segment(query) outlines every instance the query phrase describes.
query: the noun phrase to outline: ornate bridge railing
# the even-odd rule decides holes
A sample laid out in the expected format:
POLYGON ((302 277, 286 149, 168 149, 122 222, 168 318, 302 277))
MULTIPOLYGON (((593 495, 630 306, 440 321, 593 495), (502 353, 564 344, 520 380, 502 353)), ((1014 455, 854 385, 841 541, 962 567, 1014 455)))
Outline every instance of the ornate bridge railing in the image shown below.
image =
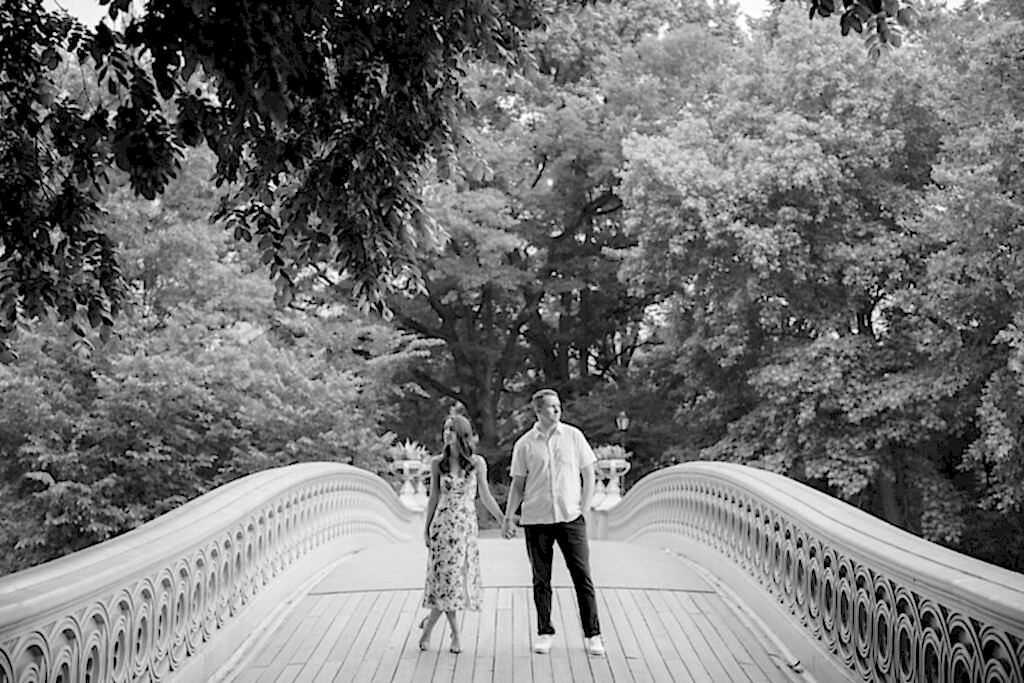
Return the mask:
POLYGON ((266 471, 234 481, 120 537, 54 561, 0 579, 0 683, 100 683, 142 680, 209 681, 259 624, 302 585, 345 554, 379 541, 414 539, 419 525, 386 482, 369 472, 341 464, 307 463, 266 471))
POLYGON ((915 537, 835 499, 782 476, 738 465, 700 462, 683 464, 649 475, 634 486, 619 505, 597 519, 598 536, 614 540, 655 543, 690 558, 716 576, 750 608, 818 680, 1021 683, 1024 679, 1024 576, 970 558, 915 537))

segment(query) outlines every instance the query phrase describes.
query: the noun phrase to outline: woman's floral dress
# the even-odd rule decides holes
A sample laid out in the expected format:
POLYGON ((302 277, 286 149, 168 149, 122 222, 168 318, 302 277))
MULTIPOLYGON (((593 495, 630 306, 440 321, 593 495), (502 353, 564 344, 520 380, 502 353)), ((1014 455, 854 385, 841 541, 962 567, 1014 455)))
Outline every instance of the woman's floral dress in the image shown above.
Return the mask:
POLYGON ((480 611, 482 588, 478 541, 478 525, 475 501, 477 492, 476 473, 471 471, 459 477, 449 473, 441 473, 438 503, 429 530, 429 554, 423 607, 444 611, 465 610, 480 611))

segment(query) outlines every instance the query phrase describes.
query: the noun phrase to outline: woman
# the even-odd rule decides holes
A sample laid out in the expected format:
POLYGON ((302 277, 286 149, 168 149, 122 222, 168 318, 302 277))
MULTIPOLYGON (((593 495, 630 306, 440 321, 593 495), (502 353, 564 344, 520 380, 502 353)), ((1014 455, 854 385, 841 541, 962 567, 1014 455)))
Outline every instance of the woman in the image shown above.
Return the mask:
POLYGON ((429 499, 427 504, 424 537, 429 553, 423 606, 431 611, 420 623, 422 633, 418 644, 422 651, 428 648, 431 631, 443 612, 447 618, 452 633, 450 651, 457 654, 461 651, 457 619, 457 610, 480 610, 482 587, 477 539, 478 529, 475 502, 478 493, 489 512, 498 520, 502 520, 502 512, 493 497, 488 484, 486 463, 483 457, 472 452, 476 439, 469 420, 462 415, 452 414, 444 422, 442 455, 431 462, 429 499))

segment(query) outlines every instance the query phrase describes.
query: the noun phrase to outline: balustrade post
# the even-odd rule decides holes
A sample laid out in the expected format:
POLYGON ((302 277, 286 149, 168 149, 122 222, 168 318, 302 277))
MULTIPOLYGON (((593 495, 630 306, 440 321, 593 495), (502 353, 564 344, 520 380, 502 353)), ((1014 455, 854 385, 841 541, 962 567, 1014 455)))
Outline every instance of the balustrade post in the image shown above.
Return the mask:
POLYGON ((608 536, 608 510, 604 509, 599 509, 595 507, 590 512, 587 519, 588 533, 589 538, 593 540, 606 540, 608 536))
POLYGON ((598 464, 595 468, 595 485, 594 494, 591 503, 591 509, 599 509, 603 502, 606 495, 606 487, 604 479, 604 475, 599 466, 601 461, 598 461, 598 464))

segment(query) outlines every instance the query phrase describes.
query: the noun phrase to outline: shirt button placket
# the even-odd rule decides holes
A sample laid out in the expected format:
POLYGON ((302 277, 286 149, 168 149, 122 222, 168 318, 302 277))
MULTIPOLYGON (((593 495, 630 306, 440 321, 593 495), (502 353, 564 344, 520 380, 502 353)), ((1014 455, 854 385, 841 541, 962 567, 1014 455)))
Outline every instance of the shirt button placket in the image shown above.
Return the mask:
POLYGON ((549 469, 550 499, 551 501, 551 517, 552 523, 557 523, 558 519, 556 491, 556 480, 555 455, 553 445, 555 437, 553 433, 549 438, 547 442, 549 469))

